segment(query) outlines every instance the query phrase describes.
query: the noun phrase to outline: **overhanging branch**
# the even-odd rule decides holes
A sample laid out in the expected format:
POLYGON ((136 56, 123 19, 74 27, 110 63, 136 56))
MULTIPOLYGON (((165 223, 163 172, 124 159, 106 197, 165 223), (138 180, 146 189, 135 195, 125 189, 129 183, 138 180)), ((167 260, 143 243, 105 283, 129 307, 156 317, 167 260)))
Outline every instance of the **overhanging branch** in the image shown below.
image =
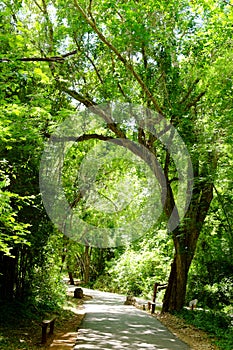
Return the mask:
POLYGON ((11 59, 6 58, 2 58, 1 57, 0 62, 11 62, 15 61, 30 62, 54 62, 63 63, 66 57, 68 57, 76 54, 78 50, 74 50, 74 51, 58 56, 48 57, 27 57, 11 59))
POLYGON ((100 107, 92 100, 88 97, 84 96, 73 90, 67 89, 65 86, 61 85, 61 89, 68 94, 78 101, 85 105, 86 107, 90 107, 92 112, 95 113, 103 118, 103 120, 107 123, 107 127, 112 131, 113 131, 118 138, 126 138, 125 134, 114 121, 111 116, 111 111, 106 105, 106 109, 100 107))
POLYGON ((53 135, 48 134, 44 135, 49 138, 50 138, 51 141, 56 142, 68 142, 72 141, 77 142, 88 141, 86 140, 96 139, 104 141, 115 140, 113 137, 107 136, 102 135, 94 133, 95 134, 84 134, 80 136, 74 137, 76 136, 60 136, 62 137, 52 134, 53 135))

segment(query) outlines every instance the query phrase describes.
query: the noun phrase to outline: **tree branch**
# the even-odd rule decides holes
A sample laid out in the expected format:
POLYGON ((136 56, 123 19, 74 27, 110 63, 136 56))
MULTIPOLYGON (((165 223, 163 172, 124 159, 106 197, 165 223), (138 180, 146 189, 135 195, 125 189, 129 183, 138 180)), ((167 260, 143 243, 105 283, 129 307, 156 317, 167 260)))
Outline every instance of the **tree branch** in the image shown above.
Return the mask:
POLYGON ((204 178, 204 181, 200 183, 200 195, 198 208, 197 213, 197 220, 200 224, 201 227, 204 223, 204 221, 210 207, 211 202, 213 197, 214 181, 213 179, 209 178, 211 174, 215 174, 217 167, 218 162, 218 158, 217 154, 214 150, 210 155, 209 153, 209 158, 207 161, 208 165, 209 163, 209 168, 207 168, 206 164, 200 174, 200 178, 204 178))
POLYGON ((74 36, 74 40, 76 44, 76 47, 77 45, 79 51, 84 53, 85 57, 89 60, 93 67, 95 71, 97 76, 101 83, 102 84, 104 83, 102 78, 94 62, 84 50, 84 52, 82 51, 79 43, 78 42, 77 38, 75 37, 74 36))
POLYGON ((69 56, 74 55, 77 53, 77 50, 74 50, 65 54, 61 55, 61 57, 65 58, 69 56))
MULTIPOLYGON (((77 52, 77 50, 75 50, 73 51, 59 56, 49 57, 30 57, 16 58, 15 61, 20 61, 25 62, 29 61, 34 62, 41 62, 39 61, 48 62, 54 62, 63 63, 66 57, 73 55, 75 55, 77 52)), ((1 57, 0 62, 13 62, 14 60, 15 59, 2 58, 1 57)))
POLYGON ((51 141, 56 142, 67 142, 71 141, 80 142, 89 140, 94 139, 103 140, 101 141, 118 140, 110 136, 108 136, 97 134, 84 134, 80 136, 74 137, 76 136, 64 136, 60 137, 52 134, 53 135, 51 135, 47 133, 45 135, 46 137, 51 139, 51 141))
POLYGON ((118 208, 116 204, 108 197, 99 191, 97 191, 99 195, 103 197, 113 204, 113 205, 115 208, 116 213, 118 210, 118 208))
MULTIPOLYGON (((114 80, 117 80, 117 85, 119 89, 119 90, 126 100, 127 101, 130 103, 131 102, 129 98, 125 93, 123 89, 123 88, 120 83, 116 78, 115 76, 114 80)), ((114 75, 116 75, 115 64, 115 62, 113 57, 111 54, 112 70, 114 75)))
POLYGON ((90 97, 85 97, 74 90, 68 89, 65 86, 61 85, 61 87, 62 91, 63 91, 75 99, 83 104, 87 107, 91 107, 97 105, 95 102, 90 99, 88 98, 90 97))
POLYGON ((196 85, 197 85, 200 80, 198 77, 191 85, 188 90, 184 97, 181 99, 180 104, 181 105, 187 100, 194 89, 196 85))
POLYGON ((110 114, 109 111, 108 107, 106 106, 105 110, 97 105, 97 103, 96 103, 87 97, 85 97, 76 92, 76 91, 65 88, 62 84, 61 88, 62 90, 83 104, 87 107, 91 107, 92 112, 96 113, 96 114, 101 116, 107 124, 108 128, 115 133, 115 135, 119 138, 125 139, 126 137, 125 133, 118 127, 117 123, 115 123, 110 114))
MULTIPOLYGON (((227 232, 230 233, 231 236, 233 231, 232 228, 232 227, 228 213, 225 208, 225 204, 222 198, 221 197, 221 196, 215 185, 213 185, 213 187, 216 193, 217 197, 218 200, 221 206, 227 222, 228 228, 227 227, 227 232)), ((226 226, 225 229, 226 231, 226 226)))
POLYGON ((155 108, 158 113, 163 114, 163 112, 158 103, 144 82, 139 75, 135 70, 133 66, 128 59, 125 58, 117 49, 113 44, 106 39, 106 38, 97 27, 94 21, 88 17, 88 16, 82 8, 77 2, 78 1, 74 0, 74 4, 78 11, 79 11, 86 21, 88 23, 98 36, 101 41, 112 51, 115 53, 118 58, 124 65, 127 70, 130 71, 140 85, 147 96, 152 102, 155 108))
POLYGON ((138 142, 143 145, 145 146, 146 145, 145 134, 144 129, 140 127, 138 127, 138 142))
POLYGON ((229 2, 225 0, 223 0, 224 3, 232 7, 233 7, 233 4, 232 4, 229 2))
POLYGON ((205 95, 206 91, 201 92, 193 101, 192 101, 186 105, 184 111, 188 111, 191 107, 196 106, 196 105, 201 99, 204 95, 205 95))
POLYGON ((36 5, 40 10, 43 14, 44 13, 44 9, 40 6, 36 0, 33 0, 36 5))

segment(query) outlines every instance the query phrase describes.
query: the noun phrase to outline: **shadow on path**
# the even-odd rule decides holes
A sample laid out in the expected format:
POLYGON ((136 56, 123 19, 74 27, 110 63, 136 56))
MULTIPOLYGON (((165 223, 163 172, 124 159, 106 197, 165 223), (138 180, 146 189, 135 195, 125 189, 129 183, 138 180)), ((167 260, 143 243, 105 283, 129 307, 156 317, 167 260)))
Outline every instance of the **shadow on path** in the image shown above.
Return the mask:
POLYGON ((133 350, 137 349, 160 350, 188 350, 190 347, 178 339, 163 326, 158 320, 147 313, 137 309, 132 306, 128 306, 124 305, 125 297, 115 294, 84 289, 84 293, 94 298, 85 302, 86 315, 81 325, 81 328, 78 333, 78 338, 76 343, 75 350, 93 349, 98 350, 112 349, 119 350, 124 349, 133 350))

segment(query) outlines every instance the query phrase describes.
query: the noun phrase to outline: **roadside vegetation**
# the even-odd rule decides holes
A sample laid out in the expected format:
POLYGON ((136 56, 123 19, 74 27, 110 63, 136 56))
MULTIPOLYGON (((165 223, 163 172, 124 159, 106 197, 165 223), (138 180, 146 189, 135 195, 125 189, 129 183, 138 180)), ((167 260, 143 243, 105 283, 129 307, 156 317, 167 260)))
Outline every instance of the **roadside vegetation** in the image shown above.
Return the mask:
POLYGON ((63 309, 67 302, 63 279, 65 274, 72 285, 77 278, 85 286, 151 299, 155 282, 167 285, 166 289, 157 294, 163 313, 177 314, 201 329, 205 328, 224 350, 231 348, 233 291, 232 261, 233 241, 233 102, 232 98, 233 80, 233 6, 230 1, 196 0, 101 1, 29 0, 4 1, 0 5, 0 207, 0 347, 4 349, 27 349, 23 335, 31 337, 27 328, 31 321, 35 328, 46 314, 57 312, 63 317, 63 309), (194 298, 198 300, 196 312, 190 313, 184 310, 194 298), (73 217, 78 218, 78 226, 69 234, 73 217), (68 203, 66 208, 57 206, 61 198, 68 203), (96 228, 101 237, 92 235, 96 228), (57 220, 51 220, 53 209, 57 220), (104 105, 104 112, 95 107, 104 105))
POLYGON ((233 347, 233 317, 225 313, 219 311, 207 310, 195 310, 193 313, 188 310, 183 310, 175 315, 185 320, 185 322, 194 326, 197 328, 206 332, 213 343, 217 345, 220 349, 224 350, 231 350, 233 347))

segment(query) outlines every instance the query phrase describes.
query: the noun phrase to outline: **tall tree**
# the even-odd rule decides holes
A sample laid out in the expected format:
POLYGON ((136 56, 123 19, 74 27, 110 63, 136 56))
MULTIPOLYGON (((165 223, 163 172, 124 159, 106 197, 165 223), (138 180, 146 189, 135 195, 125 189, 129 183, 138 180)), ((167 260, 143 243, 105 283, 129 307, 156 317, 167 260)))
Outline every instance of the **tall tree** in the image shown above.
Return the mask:
MULTIPOLYGON (((36 62, 47 61, 55 84, 61 93, 87 107, 114 100, 140 104, 149 108, 165 118, 174 125, 187 145, 193 166, 194 174, 194 185, 192 198, 184 218, 172 232, 175 251, 169 281, 164 300, 163 311, 180 310, 184 304, 188 272, 195 252, 197 242, 212 200, 215 174, 218 164, 218 151, 216 146, 222 137, 216 131, 216 119, 220 120, 219 129, 221 129, 221 121, 231 115, 226 98, 232 87, 231 68, 226 63, 233 57, 228 48, 232 46, 232 5, 224 1, 169 1, 132 1, 90 1, 90 2, 74 0, 68 4, 62 0, 52 1, 24 1, 24 8, 18 12, 18 21, 16 25, 22 37, 34 47, 35 55, 26 54, 15 57, 3 57, 3 61, 13 62, 32 61, 36 62), (212 84, 219 76, 223 84, 212 84), (22 23, 30 23, 30 32, 26 26, 22 23)), ((102 140, 108 136, 129 141, 135 140, 158 158, 163 165, 167 196, 163 207, 168 220, 175 211, 179 216, 177 192, 177 176, 173 159, 168 149, 164 148, 150 130, 140 127, 131 134, 125 125, 119 125, 110 119, 102 136, 102 140)), ((130 149, 131 142, 125 142, 126 146, 130 149)), ((45 66, 41 63, 41 69, 46 70, 45 66)))
POLYGON ((0 165, 0 201, 1 205, 0 222, 0 300, 13 300, 14 298, 22 300, 31 295, 32 281, 35 276, 35 266, 38 266, 36 279, 39 277, 39 268, 45 264, 48 251, 46 247, 49 235, 54 229, 43 207, 39 193, 39 165, 41 152, 43 148, 43 138, 51 114, 55 115, 60 108, 60 102, 59 93, 54 92, 49 98, 49 91, 51 86, 49 77, 50 69, 45 66, 43 70, 32 62, 21 62, 17 60, 24 56, 25 52, 33 56, 34 48, 27 42, 22 34, 22 29, 19 19, 21 11, 21 2, 6 2, 1 4, 1 23, 0 32, 2 44, 0 51, 1 56, 0 71, 0 83, 1 87, 0 98, 1 103, 0 108, 0 152, 1 156, 0 165), (3 58, 7 56, 9 61, 3 58))

